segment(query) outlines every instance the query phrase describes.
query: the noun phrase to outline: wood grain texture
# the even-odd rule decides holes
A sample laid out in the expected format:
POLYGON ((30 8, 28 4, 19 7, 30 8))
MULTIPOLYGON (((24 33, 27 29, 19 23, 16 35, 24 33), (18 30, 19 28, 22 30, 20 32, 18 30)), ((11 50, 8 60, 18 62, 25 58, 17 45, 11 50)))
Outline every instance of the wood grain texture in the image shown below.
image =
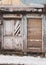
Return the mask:
POLYGON ((24 4, 20 1, 22 0, 1 0, 0 3, 0 5, 19 5, 24 4))
POLYGON ((27 50, 27 18, 25 14, 22 19, 22 23, 23 35, 23 47, 25 53, 27 50))
POLYGON ((27 19, 28 21, 27 28, 27 32, 28 32, 27 36, 28 40, 27 38, 28 48, 30 47, 31 49, 31 47, 34 48, 32 47, 36 48, 34 47, 41 48, 42 48, 42 19, 40 18, 31 18, 27 19))
POLYGON ((46 51, 46 16, 44 16, 44 23, 43 21, 44 30, 43 41, 43 49, 45 53, 46 51))

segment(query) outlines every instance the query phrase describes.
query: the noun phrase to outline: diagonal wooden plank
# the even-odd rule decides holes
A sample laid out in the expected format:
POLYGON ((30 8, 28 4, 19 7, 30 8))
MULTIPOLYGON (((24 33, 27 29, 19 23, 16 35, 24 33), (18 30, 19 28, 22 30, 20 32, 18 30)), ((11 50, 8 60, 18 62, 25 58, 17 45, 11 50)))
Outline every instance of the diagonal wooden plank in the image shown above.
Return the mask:
POLYGON ((14 35, 16 33, 20 26, 21 25, 19 25, 14 32, 14 35))

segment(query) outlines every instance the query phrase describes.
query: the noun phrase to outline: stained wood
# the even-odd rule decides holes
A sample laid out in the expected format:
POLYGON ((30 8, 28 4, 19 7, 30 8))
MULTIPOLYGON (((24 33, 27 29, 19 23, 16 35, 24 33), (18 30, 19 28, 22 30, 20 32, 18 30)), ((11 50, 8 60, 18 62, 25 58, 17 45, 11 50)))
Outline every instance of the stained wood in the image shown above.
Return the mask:
POLYGON ((30 47, 34 48, 32 47, 36 48, 34 47, 38 48, 42 48, 42 19, 40 18, 28 18, 27 21, 28 19, 27 31, 28 32, 27 36, 28 40, 27 38, 28 45, 28 49, 29 47, 32 48, 30 47))

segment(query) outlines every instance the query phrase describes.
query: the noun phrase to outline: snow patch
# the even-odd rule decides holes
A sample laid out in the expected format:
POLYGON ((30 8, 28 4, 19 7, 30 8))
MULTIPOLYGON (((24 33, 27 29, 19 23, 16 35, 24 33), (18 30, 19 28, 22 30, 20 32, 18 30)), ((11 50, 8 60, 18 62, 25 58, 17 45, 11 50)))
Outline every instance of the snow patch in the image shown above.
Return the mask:
POLYGON ((17 56, 11 55, 13 56, 7 55, 0 55, 0 64, 26 64, 30 65, 28 64, 35 65, 46 65, 46 58, 37 57, 27 56, 17 56))

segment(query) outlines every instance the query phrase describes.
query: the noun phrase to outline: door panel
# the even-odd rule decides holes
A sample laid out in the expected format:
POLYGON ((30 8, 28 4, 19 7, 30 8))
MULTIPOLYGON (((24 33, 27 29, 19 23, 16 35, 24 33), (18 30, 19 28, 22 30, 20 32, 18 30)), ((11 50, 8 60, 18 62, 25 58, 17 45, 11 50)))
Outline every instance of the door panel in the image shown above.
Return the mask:
POLYGON ((13 48, 17 50, 19 49, 20 50, 24 49, 23 48, 23 41, 22 37, 14 37, 13 42, 13 48))
POLYGON ((23 48, 23 41, 22 37, 23 39, 22 34, 22 29, 21 20, 17 19, 16 19, 14 23, 14 35, 13 44, 13 48, 18 50, 22 50, 23 48))
POLYGON ((28 44, 27 43, 28 49, 30 47, 35 47, 33 48, 37 47, 42 48, 42 19, 38 18, 31 18, 27 19, 28 23, 27 21, 28 26, 27 24, 27 28, 28 36, 27 34, 28 42, 27 40, 28 44))
POLYGON ((6 49, 13 49, 12 45, 13 39, 12 37, 4 37, 4 41, 3 48, 6 49))
POLYGON ((13 33, 13 20, 4 20, 4 35, 12 35, 13 33))

